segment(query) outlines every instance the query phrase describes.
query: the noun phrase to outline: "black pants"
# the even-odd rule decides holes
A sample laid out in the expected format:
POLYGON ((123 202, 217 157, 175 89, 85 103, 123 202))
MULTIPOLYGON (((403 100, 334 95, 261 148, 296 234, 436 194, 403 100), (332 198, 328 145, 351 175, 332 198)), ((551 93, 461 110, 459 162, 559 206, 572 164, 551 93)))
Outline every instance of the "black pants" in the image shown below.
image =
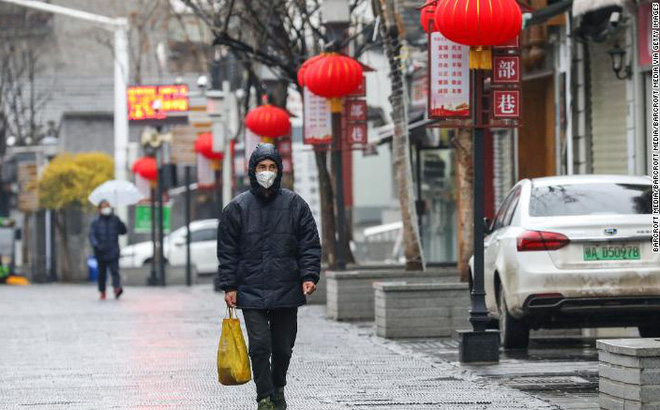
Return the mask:
POLYGON ((275 388, 283 388, 286 384, 286 377, 297 332, 297 308, 269 310, 243 309, 243 313, 249 340, 249 353, 252 364, 253 376, 257 391, 257 401, 272 395, 275 388))
POLYGON ((107 274, 108 269, 111 273, 112 281, 112 286, 116 289, 121 288, 121 282, 119 274, 119 260, 115 259, 108 261, 104 260, 101 258, 97 258, 98 266, 98 288, 100 292, 104 292, 106 290, 107 274))

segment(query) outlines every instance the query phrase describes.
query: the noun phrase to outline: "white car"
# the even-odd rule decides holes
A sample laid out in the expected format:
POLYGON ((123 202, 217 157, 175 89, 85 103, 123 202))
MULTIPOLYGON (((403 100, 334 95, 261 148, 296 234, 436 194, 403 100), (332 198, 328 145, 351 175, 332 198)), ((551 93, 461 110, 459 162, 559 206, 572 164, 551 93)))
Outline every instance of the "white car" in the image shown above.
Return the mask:
POLYGON ((487 230, 484 242, 484 278, 487 306, 491 318, 498 320, 503 348, 523 348, 528 345, 530 329, 624 326, 637 326, 642 337, 660 337, 660 254, 652 251, 651 181, 649 177, 584 175, 580 176, 563 176, 521 180, 510 192, 487 230))
MULTIPOLYGON (((191 262, 199 274, 215 274, 218 269, 218 262, 216 253, 217 245, 217 234, 218 220, 214 219, 192 221, 190 225, 191 235, 191 262)), ((167 264, 175 266, 184 266, 186 262, 186 227, 181 227, 164 238, 164 253, 167 264)), ((120 264, 121 268, 138 267, 150 264, 153 257, 153 246, 151 240, 134 244, 121 249, 120 264)))

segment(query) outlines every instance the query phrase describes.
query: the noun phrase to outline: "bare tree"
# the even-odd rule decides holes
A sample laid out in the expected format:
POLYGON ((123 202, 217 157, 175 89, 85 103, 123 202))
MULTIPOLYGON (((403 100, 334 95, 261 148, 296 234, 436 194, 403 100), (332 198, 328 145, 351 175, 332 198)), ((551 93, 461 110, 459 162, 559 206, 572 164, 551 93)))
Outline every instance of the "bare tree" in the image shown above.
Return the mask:
MULTIPOLYGON (((302 89, 296 78, 298 68, 304 60, 320 52, 330 41, 323 29, 320 18, 321 0, 222 0, 213 2, 206 0, 181 0, 210 27, 214 36, 214 45, 227 47, 238 59, 248 74, 247 88, 254 86, 258 94, 264 93, 264 88, 257 74, 259 64, 271 68, 284 86, 276 88, 286 94, 289 84, 295 84, 300 92, 302 89)), ((332 180, 327 163, 327 152, 318 149, 315 153, 320 187, 324 259, 333 268, 336 264, 336 236, 332 180)), ((274 95, 273 102, 282 104, 286 99, 286 95, 274 95)), ((345 247, 348 262, 354 262, 348 242, 345 247)), ((353 0, 351 4, 351 11, 355 10, 364 0, 353 0)), ((367 49, 363 43, 354 48, 359 55, 367 49)), ((356 38, 352 37, 341 44, 334 44, 339 48, 356 38)))
POLYGON ((402 70, 401 35, 396 16, 396 2, 392 0, 374 0, 373 5, 381 21, 380 31, 384 41, 384 48, 390 64, 391 92, 389 99, 392 106, 392 117, 394 124, 393 149, 395 176, 398 187, 398 194, 401 211, 403 226, 404 247, 406 260, 406 270, 424 270, 425 266, 421 243, 413 190, 408 123, 408 107, 402 70))
MULTIPOLYGON (((129 60, 130 64, 129 71, 130 84, 139 85, 143 83, 145 72, 162 74, 161 66, 164 62, 164 55, 159 57, 159 43, 165 42, 165 38, 159 38, 159 34, 163 32, 162 27, 167 26, 170 13, 170 0, 135 0, 127 3, 125 12, 129 21, 128 44, 129 60)), ((114 36, 108 32, 95 30, 94 35, 97 42, 103 45, 114 55, 114 36)))
POLYGON ((44 131, 45 125, 41 112, 51 95, 40 89, 35 81, 36 74, 41 69, 38 46, 28 39, 15 37, 5 37, 0 44, 0 122, 6 138, 12 137, 15 145, 30 145, 35 143, 44 131))

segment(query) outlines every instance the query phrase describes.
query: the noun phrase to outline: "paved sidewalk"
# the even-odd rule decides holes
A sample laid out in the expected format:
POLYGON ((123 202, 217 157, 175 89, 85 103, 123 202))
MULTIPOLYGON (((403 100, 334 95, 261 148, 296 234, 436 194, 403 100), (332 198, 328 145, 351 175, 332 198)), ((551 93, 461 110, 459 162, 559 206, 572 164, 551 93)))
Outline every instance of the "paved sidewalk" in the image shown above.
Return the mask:
MULTIPOLYGON (((97 409, 122 408, 255 409, 253 383, 237 387, 221 387, 216 380, 215 357, 223 309, 220 296, 207 286, 190 288, 128 288, 122 300, 97 301, 94 287, 78 285, 35 285, 27 287, 0 287, 0 408, 97 409)), ((298 341, 294 353, 287 392, 291 410, 378 409, 418 410, 433 409, 553 409, 557 408, 531 396, 472 375, 446 362, 430 359, 369 335, 357 326, 324 320, 323 307, 304 307, 300 312, 298 341)))

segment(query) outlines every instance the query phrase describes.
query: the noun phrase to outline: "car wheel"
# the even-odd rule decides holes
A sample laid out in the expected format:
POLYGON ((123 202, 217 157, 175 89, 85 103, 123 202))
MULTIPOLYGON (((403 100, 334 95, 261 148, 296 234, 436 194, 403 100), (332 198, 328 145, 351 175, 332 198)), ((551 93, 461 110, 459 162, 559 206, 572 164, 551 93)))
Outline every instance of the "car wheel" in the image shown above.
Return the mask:
POLYGON ((529 341, 529 328, 522 320, 514 318, 509 314, 505 299, 503 287, 500 287, 498 296, 499 324, 501 345, 506 349, 522 349, 527 348, 529 341))
POLYGON ((653 338, 660 337, 660 326, 639 326, 638 329, 639 333, 642 338, 653 338))

